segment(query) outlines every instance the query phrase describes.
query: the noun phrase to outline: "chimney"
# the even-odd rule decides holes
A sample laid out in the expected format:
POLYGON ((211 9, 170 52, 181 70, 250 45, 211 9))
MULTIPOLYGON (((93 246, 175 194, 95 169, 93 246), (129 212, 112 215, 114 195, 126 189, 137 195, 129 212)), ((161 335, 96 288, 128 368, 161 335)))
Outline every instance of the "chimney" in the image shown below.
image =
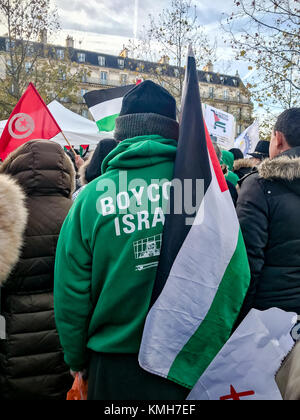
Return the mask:
POLYGON ((207 64, 206 65, 205 67, 204 65, 203 71, 207 72, 211 72, 212 73, 214 71, 213 64, 211 60, 209 60, 207 64))
POLYGON ((123 45, 123 49, 120 53, 119 56, 124 58, 128 58, 128 56, 129 50, 124 46, 123 45))
POLYGON ((168 56, 165 56, 161 57, 161 58, 158 63, 159 64, 165 65, 169 65, 170 58, 168 56))
POLYGON ((66 47, 69 48, 74 48, 74 41, 73 37, 69 36, 67 36, 66 41, 66 47))

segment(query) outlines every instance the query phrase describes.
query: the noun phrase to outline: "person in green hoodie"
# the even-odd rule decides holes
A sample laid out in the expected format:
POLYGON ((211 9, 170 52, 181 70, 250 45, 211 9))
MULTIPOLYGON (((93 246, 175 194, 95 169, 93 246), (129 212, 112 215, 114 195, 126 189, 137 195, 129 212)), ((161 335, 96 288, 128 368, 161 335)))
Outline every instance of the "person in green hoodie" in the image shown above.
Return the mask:
POLYGON ((189 390, 167 380, 146 372, 138 366, 138 356, 145 320, 148 312, 159 259, 166 208, 176 152, 179 128, 176 118, 176 103, 174 98, 163 88, 150 81, 145 81, 131 90, 124 98, 120 115, 116 121, 115 138, 120 144, 103 160, 102 175, 87 185, 73 205, 63 225, 57 246, 54 293, 55 319, 66 361, 73 372, 81 372, 87 368, 89 385, 88 400, 148 400, 185 399, 189 390))
POLYGON ((234 186, 235 187, 237 186, 239 179, 239 177, 233 172, 234 160, 234 156, 232 152, 225 150, 223 150, 222 153, 221 164, 225 164, 227 166, 228 170, 227 174, 225 174, 225 177, 227 181, 231 182, 234 186))

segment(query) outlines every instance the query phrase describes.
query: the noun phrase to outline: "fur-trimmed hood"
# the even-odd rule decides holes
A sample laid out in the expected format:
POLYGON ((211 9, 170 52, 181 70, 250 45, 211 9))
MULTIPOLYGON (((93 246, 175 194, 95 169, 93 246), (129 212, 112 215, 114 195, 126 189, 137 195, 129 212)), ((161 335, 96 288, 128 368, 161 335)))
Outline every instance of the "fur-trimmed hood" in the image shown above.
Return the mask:
POLYGON ((251 158, 245 158, 243 159, 239 159, 235 161, 234 162, 233 170, 236 171, 237 171, 243 168, 253 168, 257 165, 253 162, 253 159, 251 158))
POLYGON ((277 158, 272 159, 267 159, 261 163, 262 164, 258 167, 258 171, 260 178, 268 179, 272 180, 273 179, 279 179, 291 182, 296 180, 300 180, 300 157, 294 157, 285 155, 277 158))
POLYGON ((272 159, 266 159, 259 165, 258 170, 258 175, 261 179, 273 181, 277 181, 283 184, 290 190, 294 192, 295 194, 300 195, 300 146, 289 150, 277 157, 272 159))
POLYGON ((28 213, 25 204, 25 194, 19 185, 10 177, 8 175, 0 174, 0 255, 0 286, 3 286, 15 264, 16 264, 19 258, 22 245, 23 237, 27 221, 28 213))

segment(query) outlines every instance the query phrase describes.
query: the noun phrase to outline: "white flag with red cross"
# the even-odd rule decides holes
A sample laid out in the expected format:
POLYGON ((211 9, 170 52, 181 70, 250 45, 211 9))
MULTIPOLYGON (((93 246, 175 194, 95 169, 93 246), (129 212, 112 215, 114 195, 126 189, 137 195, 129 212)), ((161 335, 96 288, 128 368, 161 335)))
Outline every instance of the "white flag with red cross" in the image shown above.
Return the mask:
POLYGON ((293 347, 298 337, 299 324, 296 313, 283 311, 277 308, 272 308, 266 311, 260 311, 252 309, 200 378, 188 396, 187 400, 283 400, 275 380, 275 376, 280 367, 282 362, 293 347))

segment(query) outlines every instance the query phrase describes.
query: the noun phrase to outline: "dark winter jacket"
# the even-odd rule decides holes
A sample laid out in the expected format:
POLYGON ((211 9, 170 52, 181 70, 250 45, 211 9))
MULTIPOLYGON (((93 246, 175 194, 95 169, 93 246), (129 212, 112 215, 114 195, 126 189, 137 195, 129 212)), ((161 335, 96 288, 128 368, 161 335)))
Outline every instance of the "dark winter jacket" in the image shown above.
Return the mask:
POLYGON ((81 185, 85 185, 89 183, 100 176, 102 173, 101 169, 103 161, 106 157, 117 145, 117 141, 113 139, 108 138, 100 141, 97 146, 95 150, 91 154, 88 159, 81 167, 79 170, 80 177, 80 181, 81 185))
POLYGON ((237 211, 248 254, 251 272, 251 284, 241 314, 240 321, 252 307, 263 311, 274 306, 287 311, 294 311, 300 315, 300 225, 299 221, 300 213, 300 146, 289 150, 273 160, 267 159, 259 166, 257 172, 247 177, 242 186, 237 205, 237 211))
POLYGON ((1 166, 0 171, 10 175, 23 189, 26 195, 26 205, 28 213, 28 220, 23 240, 23 247, 20 259, 9 277, 3 282, 1 311, 6 320, 7 339, 0 341, 0 399, 18 400, 57 399, 65 399, 72 382, 68 369, 63 360, 63 355, 55 325, 53 303, 53 281, 54 261, 58 236, 63 222, 72 204, 71 195, 74 189, 74 172, 73 165, 60 146, 50 141, 37 140, 26 143, 10 155, 1 166))

